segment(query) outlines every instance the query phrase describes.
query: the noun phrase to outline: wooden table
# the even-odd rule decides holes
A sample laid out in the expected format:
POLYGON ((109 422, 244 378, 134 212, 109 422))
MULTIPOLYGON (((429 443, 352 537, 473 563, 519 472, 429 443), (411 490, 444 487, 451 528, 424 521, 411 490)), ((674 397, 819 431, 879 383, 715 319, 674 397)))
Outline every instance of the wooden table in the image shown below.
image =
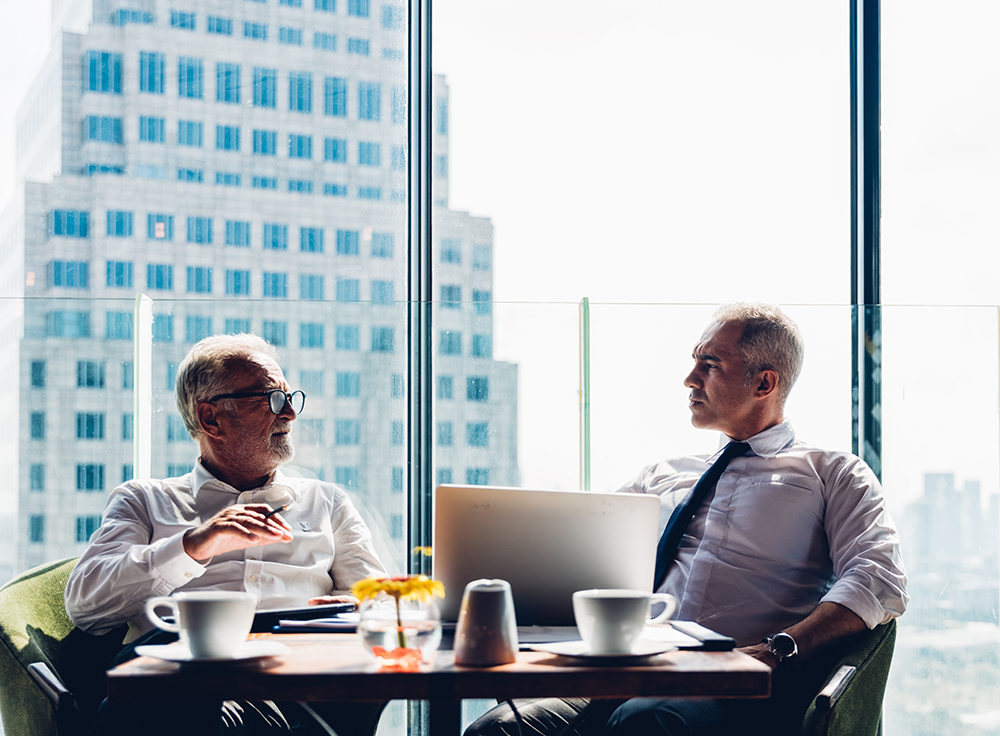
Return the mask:
POLYGON ((429 700, 431 734, 459 734, 462 699, 482 698, 499 699, 546 696, 612 698, 647 696, 714 697, 767 697, 770 691, 770 668, 740 652, 673 651, 654 658, 649 665, 625 667, 581 666, 561 657, 541 652, 520 652, 516 663, 488 668, 468 668, 455 665, 453 651, 439 651, 433 666, 424 671, 408 673, 379 672, 354 634, 266 634, 254 636, 277 640, 290 648, 288 655, 235 664, 181 665, 141 656, 108 672, 108 697, 140 702, 210 700, 341 701, 429 700))

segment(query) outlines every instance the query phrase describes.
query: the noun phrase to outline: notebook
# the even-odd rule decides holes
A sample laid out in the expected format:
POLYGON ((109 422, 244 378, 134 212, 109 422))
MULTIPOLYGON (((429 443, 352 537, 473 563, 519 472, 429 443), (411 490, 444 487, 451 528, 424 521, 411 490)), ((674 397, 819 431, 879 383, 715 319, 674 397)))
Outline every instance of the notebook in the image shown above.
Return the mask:
POLYGON ((484 486, 441 485, 435 490, 433 526, 433 575, 447 587, 441 610, 443 621, 456 621, 466 583, 481 578, 499 578, 510 582, 519 626, 573 626, 572 592, 592 588, 619 588, 652 590, 660 508, 659 497, 651 495, 531 490, 484 486))

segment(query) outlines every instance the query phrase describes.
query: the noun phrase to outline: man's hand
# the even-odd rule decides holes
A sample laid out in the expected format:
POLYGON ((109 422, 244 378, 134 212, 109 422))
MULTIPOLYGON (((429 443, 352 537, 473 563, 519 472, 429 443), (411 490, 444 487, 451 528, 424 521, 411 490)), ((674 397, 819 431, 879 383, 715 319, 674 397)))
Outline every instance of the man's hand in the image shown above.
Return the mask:
POLYGON ((248 504, 228 507, 197 527, 186 532, 183 542, 185 552, 195 561, 204 561, 216 555, 235 550, 281 542, 292 542, 291 527, 277 514, 264 518, 272 509, 266 504, 248 504))
POLYGON ((777 657, 769 651, 766 644, 761 643, 753 645, 738 648, 738 651, 742 652, 768 665, 772 670, 776 669, 779 663, 777 657))
POLYGON ((359 599, 351 595, 323 595, 308 600, 308 606, 336 604, 339 603, 351 603, 357 607, 360 603, 359 599))

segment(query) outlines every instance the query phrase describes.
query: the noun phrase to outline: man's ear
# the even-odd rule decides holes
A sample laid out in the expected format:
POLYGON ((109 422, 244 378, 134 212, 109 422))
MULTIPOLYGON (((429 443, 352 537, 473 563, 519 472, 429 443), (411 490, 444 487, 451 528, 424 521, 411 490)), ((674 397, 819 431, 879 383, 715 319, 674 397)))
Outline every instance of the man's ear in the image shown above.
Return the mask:
POLYGON ((223 433, 222 428, 219 422, 219 410, 215 405, 207 402, 201 402, 197 404, 196 415, 201 431, 206 435, 212 437, 220 437, 223 433))
POLYGON ((772 370, 764 370, 759 372, 756 378, 755 393, 758 398, 764 398, 775 393, 778 383, 778 376, 776 372, 772 370))

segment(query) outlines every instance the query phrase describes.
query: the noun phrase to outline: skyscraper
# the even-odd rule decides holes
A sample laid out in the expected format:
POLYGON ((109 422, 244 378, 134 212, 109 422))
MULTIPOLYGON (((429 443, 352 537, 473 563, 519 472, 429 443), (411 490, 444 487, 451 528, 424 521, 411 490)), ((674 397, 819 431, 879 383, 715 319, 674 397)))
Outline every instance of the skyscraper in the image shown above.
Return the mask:
MULTIPOLYGON (((296 427, 297 455, 289 470, 337 482, 353 493, 371 522, 383 554, 403 566, 405 530, 407 183, 406 10, 400 3, 340 0, 53 0, 53 48, 19 112, 17 124, 17 191, 0 222, 0 364, 10 384, 1 414, 0 473, 9 480, 0 493, 0 578, 47 560, 78 554, 96 527, 109 490, 132 475, 134 302, 137 292, 153 298, 153 476, 187 473, 198 454, 172 403, 176 366, 193 342, 212 333, 251 331, 275 344, 289 382, 309 395, 296 427)), ((516 366, 493 360, 492 227, 488 220, 448 209, 448 89, 439 76, 434 87, 434 195, 436 431, 439 482, 517 484, 516 366)))

